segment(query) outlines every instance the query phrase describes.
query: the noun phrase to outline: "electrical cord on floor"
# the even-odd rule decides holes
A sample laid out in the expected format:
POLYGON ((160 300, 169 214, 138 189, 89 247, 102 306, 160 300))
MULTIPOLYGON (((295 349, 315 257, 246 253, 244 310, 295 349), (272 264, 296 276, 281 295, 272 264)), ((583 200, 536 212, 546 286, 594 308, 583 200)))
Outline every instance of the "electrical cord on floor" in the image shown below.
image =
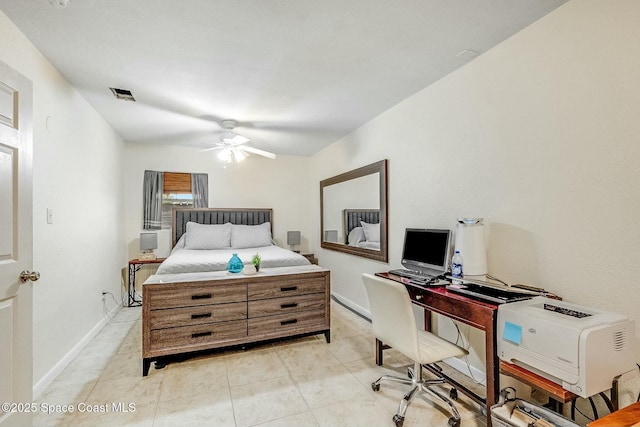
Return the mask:
MULTIPOLYGON (((468 352, 470 347, 470 343, 465 344, 464 336, 461 331, 457 322, 452 319, 450 319, 454 325, 457 331, 457 338, 455 342, 456 346, 460 343, 463 348, 468 352)), ((482 384, 482 381, 475 378, 472 371, 470 362, 469 362, 467 353, 463 357, 467 367, 467 369, 471 378, 475 384, 482 384)))
POLYGON ((122 305, 122 303, 118 303, 118 301, 116 300, 114 295, 110 292, 103 291, 103 313, 110 321, 114 316, 110 316, 107 308, 106 301, 104 297, 106 295, 110 295, 116 305, 122 305))

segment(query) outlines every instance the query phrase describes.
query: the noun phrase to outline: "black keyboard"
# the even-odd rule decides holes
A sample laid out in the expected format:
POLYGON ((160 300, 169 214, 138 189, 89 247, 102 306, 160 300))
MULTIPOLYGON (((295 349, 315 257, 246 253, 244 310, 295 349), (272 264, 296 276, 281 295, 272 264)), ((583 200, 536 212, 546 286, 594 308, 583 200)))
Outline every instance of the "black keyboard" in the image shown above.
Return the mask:
POLYGON ((408 278, 413 280, 426 282, 432 279, 434 277, 428 274, 417 271, 405 269, 396 269, 394 270, 390 270, 389 273, 395 275, 402 277, 408 278))
POLYGON ((474 298, 500 304, 505 303, 531 299, 534 295, 526 294, 514 291, 473 284, 467 283, 459 285, 449 285, 445 288, 450 291, 458 293, 474 298))

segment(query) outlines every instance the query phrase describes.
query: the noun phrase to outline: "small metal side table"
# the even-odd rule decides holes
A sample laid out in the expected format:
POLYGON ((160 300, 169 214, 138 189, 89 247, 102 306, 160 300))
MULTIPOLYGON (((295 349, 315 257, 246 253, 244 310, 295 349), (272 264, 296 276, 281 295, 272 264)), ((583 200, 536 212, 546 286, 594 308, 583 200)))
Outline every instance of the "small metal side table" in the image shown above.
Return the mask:
POLYGON ((136 272, 139 271, 142 266, 146 264, 159 264, 163 262, 166 258, 158 258, 154 260, 145 260, 133 259, 128 262, 129 270, 128 290, 127 305, 128 307, 141 306, 143 301, 137 300, 135 294, 135 284, 136 272))

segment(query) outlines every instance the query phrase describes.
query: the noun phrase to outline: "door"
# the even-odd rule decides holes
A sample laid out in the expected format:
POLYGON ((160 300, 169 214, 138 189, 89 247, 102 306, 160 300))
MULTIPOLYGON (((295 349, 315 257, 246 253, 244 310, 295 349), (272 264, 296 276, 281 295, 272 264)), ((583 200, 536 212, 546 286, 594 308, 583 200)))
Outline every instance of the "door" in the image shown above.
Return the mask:
POLYGON ((32 402, 32 281, 37 280, 36 274, 29 275, 32 265, 32 83, 0 60, 0 405, 0 426, 7 427, 30 425, 32 415, 24 405, 32 402))

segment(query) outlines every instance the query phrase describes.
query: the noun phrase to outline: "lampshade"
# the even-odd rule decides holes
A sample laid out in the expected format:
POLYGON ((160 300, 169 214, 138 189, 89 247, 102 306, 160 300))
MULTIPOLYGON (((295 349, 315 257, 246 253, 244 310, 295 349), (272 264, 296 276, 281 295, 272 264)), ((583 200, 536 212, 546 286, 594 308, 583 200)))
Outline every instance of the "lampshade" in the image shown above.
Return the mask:
POLYGON ((157 248, 158 247, 157 240, 157 233, 140 233, 140 249, 144 251, 145 250, 152 250, 157 248))
POLYGON ((288 231, 287 234, 287 244, 290 245, 300 245, 301 239, 301 235, 300 231, 288 231))
POLYGON ((338 240, 338 230, 325 230, 324 241, 331 242, 337 242, 338 240))

